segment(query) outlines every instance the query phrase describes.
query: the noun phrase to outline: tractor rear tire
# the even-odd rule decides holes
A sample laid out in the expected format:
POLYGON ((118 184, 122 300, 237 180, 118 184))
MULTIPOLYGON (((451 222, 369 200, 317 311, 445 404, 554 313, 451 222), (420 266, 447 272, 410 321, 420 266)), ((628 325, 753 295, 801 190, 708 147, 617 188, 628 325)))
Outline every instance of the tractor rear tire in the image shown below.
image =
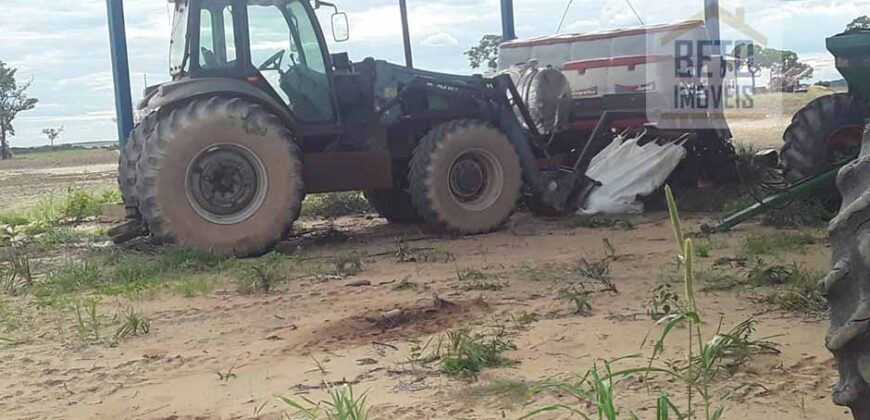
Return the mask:
POLYGON ((413 205, 411 196, 407 191, 398 188, 394 189, 372 190, 363 192, 365 197, 372 207, 376 210, 379 215, 391 223, 399 224, 418 223, 423 220, 413 205))
POLYGON ((512 214, 521 195, 522 183, 522 171, 516 150, 507 137, 491 125, 475 120, 455 120, 436 126, 421 140, 414 152, 409 175, 410 191, 415 208, 425 221, 446 231, 459 234, 478 234, 493 231, 505 223, 512 214))
POLYGON ((119 173, 118 180, 126 211, 126 218, 129 220, 140 220, 141 218, 138 208, 139 201, 136 189, 137 171, 137 167, 144 145, 148 138, 153 133, 158 118, 156 113, 152 113, 147 116, 133 129, 126 142, 119 159, 119 173))
POLYGON ((216 97, 195 101, 173 110, 160 118, 155 132, 146 143, 138 168, 137 187, 140 211, 154 237, 160 242, 205 249, 223 255, 241 257, 262 255, 286 235, 299 215, 304 194, 302 161, 292 134, 278 118, 260 106, 243 100, 216 97))
POLYGON ((821 174, 833 168, 838 162, 857 156, 863 130, 864 108, 862 101, 851 94, 840 93, 817 98, 795 114, 783 137, 784 142, 780 155, 780 161, 783 168, 783 175, 788 182, 796 183, 813 176, 821 174), (846 156, 837 156, 844 153, 846 156))
POLYGON ((870 158, 870 126, 868 126, 859 158, 843 167, 839 172, 837 183, 843 198, 843 205, 838 216, 832 221, 828 229, 832 247, 832 271, 821 281, 820 288, 829 305, 830 325, 825 344, 835 357, 840 378, 834 389, 833 398, 835 404, 850 407, 855 419, 870 419, 870 327, 867 303, 870 299, 870 289, 866 280, 870 274, 870 228, 870 158))

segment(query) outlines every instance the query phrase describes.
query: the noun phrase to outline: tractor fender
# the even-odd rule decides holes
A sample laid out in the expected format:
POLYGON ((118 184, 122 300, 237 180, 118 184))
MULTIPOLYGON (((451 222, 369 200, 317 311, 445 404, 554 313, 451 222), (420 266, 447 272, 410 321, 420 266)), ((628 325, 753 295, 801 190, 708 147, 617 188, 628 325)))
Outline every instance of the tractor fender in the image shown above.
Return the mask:
POLYGON ((279 117, 292 131, 298 125, 286 105, 256 86, 241 80, 225 78, 197 78, 195 79, 181 79, 163 84, 147 94, 137 106, 137 113, 140 119, 154 112, 170 110, 175 108, 192 100, 204 97, 219 96, 242 98, 265 107, 268 111, 279 117))

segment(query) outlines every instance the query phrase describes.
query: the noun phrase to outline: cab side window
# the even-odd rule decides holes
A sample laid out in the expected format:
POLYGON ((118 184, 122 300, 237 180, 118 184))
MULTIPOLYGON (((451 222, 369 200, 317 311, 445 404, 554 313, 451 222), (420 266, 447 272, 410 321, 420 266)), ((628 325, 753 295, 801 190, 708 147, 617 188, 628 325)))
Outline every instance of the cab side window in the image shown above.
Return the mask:
POLYGON ((232 6, 219 7, 212 9, 202 9, 200 13, 200 29, 199 33, 200 39, 199 66, 204 69, 215 69, 230 68, 236 66, 236 53, 232 6))

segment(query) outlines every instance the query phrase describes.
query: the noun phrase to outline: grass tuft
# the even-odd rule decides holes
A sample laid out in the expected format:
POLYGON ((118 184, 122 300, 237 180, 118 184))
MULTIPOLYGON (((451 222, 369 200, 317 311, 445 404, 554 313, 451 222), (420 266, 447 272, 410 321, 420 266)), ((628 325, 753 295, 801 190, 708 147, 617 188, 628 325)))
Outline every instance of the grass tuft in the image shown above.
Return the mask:
POLYGON ((121 319, 122 324, 121 325, 116 332, 115 336, 118 340, 130 336, 136 336, 145 335, 150 332, 150 321, 132 308, 128 308, 118 315, 117 318, 121 319))
POLYGON ((768 234, 755 234, 745 237, 742 242, 743 251, 748 255, 771 255, 784 252, 789 252, 801 250, 805 247, 816 243, 815 239, 812 235, 797 233, 776 232, 768 234))
POLYGON ((474 398, 496 398, 500 401, 502 408, 510 409, 520 405, 525 405, 529 397, 531 383, 523 380, 510 380, 498 379, 482 384, 463 390, 463 395, 474 398))
POLYGON ((315 194, 307 196, 303 203, 302 216, 310 218, 334 218, 342 216, 365 214, 372 212, 372 208, 366 199, 358 192, 338 192, 334 193, 315 194))
POLYGON ((573 305, 573 314, 587 317, 592 315, 592 307, 589 300, 590 292, 586 291, 579 291, 573 288, 566 288, 559 291, 559 298, 568 302, 573 305))
POLYGON ((283 268, 284 256, 277 253, 271 253, 266 256, 254 261, 252 264, 242 267, 237 278, 237 289, 239 293, 248 295, 258 293, 269 294, 275 285, 287 279, 282 270, 283 268))
POLYGON ((406 277, 402 279, 402 280, 392 287, 392 291, 399 291, 416 290, 418 287, 417 283, 410 280, 410 277, 406 277))
POLYGON ((516 350, 515 344, 507 338, 504 329, 499 329, 493 333, 487 334, 473 331, 470 327, 463 327, 447 332, 444 337, 446 342, 446 349, 438 348, 439 353, 444 350, 442 360, 442 371, 448 375, 468 379, 477 380, 479 373, 485 368, 505 366, 514 363, 502 355, 507 351, 516 350))
POLYGON ((335 261, 335 274, 341 277, 352 277, 360 273, 364 270, 364 266, 361 255, 355 253, 351 253, 338 257, 335 261))
POLYGON ((325 382, 329 399, 316 402, 311 400, 304 396, 300 396, 301 402, 285 397, 278 397, 278 401, 297 413, 285 413, 286 419, 299 418, 311 420, 325 419, 330 420, 368 420, 368 412, 367 391, 357 396, 352 385, 348 384, 342 385, 335 385, 325 382))
POLYGON ((30 289, 33 285, 33 274, 29 257, 15 247, 10 247, 0 254, 0 285, 6 293, 14 296, 22 293, 30 289))

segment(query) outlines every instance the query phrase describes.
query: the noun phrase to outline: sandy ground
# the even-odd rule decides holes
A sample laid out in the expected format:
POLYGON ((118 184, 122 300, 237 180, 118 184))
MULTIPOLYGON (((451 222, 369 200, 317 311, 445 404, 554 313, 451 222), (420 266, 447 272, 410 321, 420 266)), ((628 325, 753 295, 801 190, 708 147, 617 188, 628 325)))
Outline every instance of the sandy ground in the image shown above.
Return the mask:
POLYGON ((27 155, 8 161, 0 161, 0 211, 12 211, 26 209, 32 207, 42 199, 53 194, 60 195, 70 188, 81 188, 89 190, 99 190, 117 186, 117 171, 118 151, 93 150, 86 153, 77 151, 65 152, 56 152, 47 156, 27 155))
MULTIPOLYGON (((350 279, 309 278, 287 283, 269 296, 243 297, 228 289, 207 297, 187 299, 173 296, 149 297, 133 303, 151 319, 152 331, 147 336, 126 340, 113 349, 102 345, 78 346, 69 341, 45 338, 0 353, 0 407, 7 418, 248 418, 264 401, 263 418, 277 417, 282 410, 271 398, 303 392, 311 398, 321 398, 319 362, 325 367, 327 381, 353 381, 358 391, 368 390, 374 418, 444 418, 490 419, 519 417, 525 410, 498 399, 464 397, 474 383, 449 379, 430 370, 416 371, 406 367, 410 339, 431 337, 464 324, 505 326, 519 350, 507 353, 518 365, 484 371, 479 383, 500 379, 538 380, 570 373, 582 374, 597 361, 645 352, 640 346, 652 323, 645 313, 651 290, 659 283, 658 271, 674 263, 672 232, 664 214, 650 215, 636 221, 638 229, 627 231, 566 228, 560 221, 544 221, 522 214, 514 217, 512 228, 494 234, 460 239, 421 237, 417 229, 392 226, 364 218, 341 219, 335 227, 349 237, 343 244, 305 246, 308 259, 356 252, 365 256, 365 271, 350 279), (531 279, 522 274, 531 267, 557 267, 574 263, 580 256, 600 256, 602 238, 609 238, 620 254, 629 256, 612 267, 619 294, 594 293, 592 317, 571 316, 568 305, 556 297, 566 283, 531 279), (396 263, 392 253, 402 237, 417 247, 451 250, 457 260, 446 263, 396 263), (455 271, 474 268, 505 286, 498 292, 462 292, 455 271), (373 322, 379 315, 397 308, 422 314, 411 322, 391 328, 373 322), (407 277, 422 286, 415 291, 393 292, 392 285, 407 277), (434 295, 458 305, 445 310, 432 310, 434 295), (525 313, 537 314, 540 320, 524 326, 511 321, 525 313), (217 373, 231 370, 233 377, 222 381, 217 373), (367 280, 372 286, 350 287, 358 280, 367 280)), ((839 419, 847 416, 829 401, 829 390, 835 379, 832 357, 822 347, 826 323, 798 318, 753 302, 753 292, 701 293, 699 304, 711 330, 722 316, 725 326, 753 317, 759 321, 759 337, 775 335, 783 354, 758 357, 722 385, 722 392, 741 385, 726 418, 779 419, 839 419)), ((622 408, 651 419, 655 397, 638 384, 625 382, 616 386, 622 408)), ((801 254, 779 256, 783 260, 799 260, 810 266, 825 267, 828 249, 820 245, 801 254)), ((717 238, 715 257, 730 256, 742 233, 717 238)), ((47 319, 33 335, 51 337, 57 326, 47 319)), ((669 347, 672 353, 685 343, 676 339, 669 347)), ((749 225, 743 230, 757 233, 765 228, 749 225)), ((709 220, 691 217, 690 226, 709 220)))
MULTIPOLYGON (((365 271, 348 279, 308 277, 285 283, 269 295, 241 296, 228 284, 206 297, 188 298, 172 295, 144 296, 132 302, 106 299, 105 307, 133 305, 151 320, 151 334, 124 340, 116 348, 98 344, 84 345, 75 340, 68 315, 37 315, 30 341, 0 352, 0 418, 169 419, 251 418, 259 406, 261 418, 278 418, 284 410, 273 398, 301 394, 316 400, 323 397, 322 380, 354 382, 357 392, 367 391, 373 419, 516 419, 533 408, 551 402, 574 403, 569 397, 555 395, 535 396, 524 409, 517 401, 491 396, 471 397, 477 386, 504 379, 532 381, 584 373, 600 360, 651 352, 640 345, 654 322, 645 314, 652 289, 661 283, 660 273, 674 265, 673 233, 664 214, 651 214, 634 220, 635 230, 572 228, 562 220, 545 220, 518 213, 502 232, 467 238, 445 238, 424 234, 414 226, 391 226, 373 217, 341 218, 333 224, 320 222, 305 227, 324 234, 331 227, 346 235, 343 243, 290 243, 284 247, 296 250, 297 258, 316 259, 356 253, 363 256, 365 271), (518 349, 507 354, 517 365, 483 371, 478 383, 448 378, 436 370, 407 365, 411 340, 426 340, 463 325, 504 327, 518 349), (557 280, 528 274, 572 266, 580 257, 601 257, 604 237, 625 257, 612 265, 618 293, 595 292, 591 297, 592 317, 572 316, 569 304, 558 298, 559 291, 580 279, 557 280), (393 253, 403 239, 409 246, 449 251, 456 261, 397 263, 393 253), (504 287, 497 291, 464 291, 456 271, 476 269, 504 287), (398 309, 413 315, 407 323, 387 325, 377 322, 381 315, 398 309), (417 283, 417 290, 393 291, 393 286, 405 278, 417 283), (435 309, 435 296, 456 305, 435 309), (533 313, 531 324, 516 321, 533 313)), ((699 303, 709 335, 721 319, 726 327, 752 317, 759 322, 757 337, 774 336, 782 354, 759 356, 715 387, 718 393, 734 392, 725 419, 849 419, 844 409, 832 405, 829 394, 836 377, 833 359, 823 346, 827 321, 810 320, 772 309, 756 299, 764 290, 740 290, 699 294, 699 303)), ((41 195, 73 186, 111 186, 116 173, 107 155, 103 161, 42 166, 38 168, 0 167, 0 210, 27 206, 41 195)), ((632 380, 616 384, 617 400, 625 416, 632 411, 642 419, 654 418, 655 392, 632 380)), ((703 268, 717 258, 738 255, 741 237, 770 229, 750 224, 732 234, 715 237, 713 258, 700 261, 703 268)), ((778 255, 772 259, 785 263, 796 261, 824 271, 830 262, 823 232, 815 232, 821 243, 799 253, 778 255)), ((652 389, 666 388, 681 401, 685 396, 680 387, 661 378, 652 379, 652 389)), ((675 338, 664 357, 677 358, 686 342, 675 338)), ((689 229, 714 221, 704 215, 688 215, 689 229)), ((19 298, 5 297, 10 303, 33 309, 19 298)), ((627 361, 622 367, 637 366, 642 362, 627 361)))

